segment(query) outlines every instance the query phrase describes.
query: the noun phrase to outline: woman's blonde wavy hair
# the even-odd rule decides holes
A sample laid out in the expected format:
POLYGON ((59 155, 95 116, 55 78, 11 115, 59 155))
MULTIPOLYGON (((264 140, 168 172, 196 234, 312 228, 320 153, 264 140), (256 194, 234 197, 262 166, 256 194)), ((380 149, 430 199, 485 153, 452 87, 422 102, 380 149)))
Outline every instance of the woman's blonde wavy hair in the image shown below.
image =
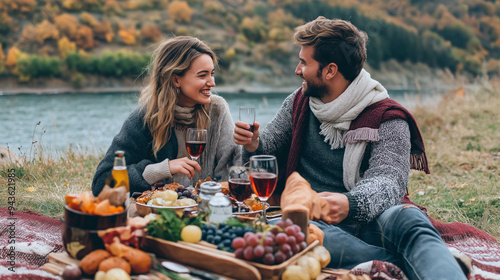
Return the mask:
MULTIPOLYGON (((153 140, 152 145, 154 156, 167 143, 171 136, 171 131, 174 126, 174 110, 178 97, 179 89, 174 86, 173 79, 173 75, 183 76, 190 67, 193 61, 201 55, 206 54, 211 57, 216 66, 217 60, 215 53, 203 42, 196 38, 188 36, 179 36, 163 41, 153 54, 151 63, 148 68, 148 78, 146 86, 141 92, 139 99, 139 103, 144 113, 144 125, 147 125, 151 133, 153 140)), ((195 107, 195 123, 197 128, 207 128, 209 123, 208 108, 209 104, 202 105, 198 103, 195 107)))

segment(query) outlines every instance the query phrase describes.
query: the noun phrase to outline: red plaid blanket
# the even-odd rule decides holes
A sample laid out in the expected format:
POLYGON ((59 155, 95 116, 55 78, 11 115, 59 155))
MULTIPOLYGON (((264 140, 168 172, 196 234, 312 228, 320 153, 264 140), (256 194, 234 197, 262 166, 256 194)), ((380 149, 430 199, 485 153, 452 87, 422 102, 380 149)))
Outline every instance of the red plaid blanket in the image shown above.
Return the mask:
MULTIPOLYGON (((0 208, 0 221, 2 226, 0 234, 0 279, 4 280, 39 279, 61 279, 39 268, 48 261, 48 255, 53 252, 59 252, 64 251, 61 234, 62 230, 62 221, 45 217, 32 212, 11 212, 5 208, 0 208)), ((431 219, 447 244, 456 255, 463 254, 467 256, 472 268, 468 279, 487 280, 495 280, 500 279, 500 244, 491 236, 470 226, 458 223, 445 224, 437 222, 431 219)), ((354 275, 368 274, 373 279, 388 280, 386 279, 402 280, 406 279, 400 270, 392 264, 376 261, 361 264, 351 270, 354 275)), ((328 279, 336 279, 334 276, 328 279)))
POLYGON ((49 279, 61 279, 52 274, 39 269, 42 265, 48 262, 48 255, 53 252, 59 252, 64 250, 61 237, 62 225, 62 221, 44 217, 32 212, 22 212, 14 211, 12 212, 5 208, 0 208, 0 223, 2 227, 0 234, 0 279, 5 280, 38 279, 42 280, 49 279))

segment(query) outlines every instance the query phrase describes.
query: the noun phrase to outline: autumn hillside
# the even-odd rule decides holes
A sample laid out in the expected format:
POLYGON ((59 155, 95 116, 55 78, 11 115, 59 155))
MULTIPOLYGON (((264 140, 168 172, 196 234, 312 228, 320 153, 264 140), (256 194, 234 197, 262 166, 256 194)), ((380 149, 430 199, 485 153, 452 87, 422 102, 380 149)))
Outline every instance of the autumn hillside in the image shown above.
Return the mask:
POLYGON ((475 76, 484 74, 497 75, 500 71, 500 1, 484 0, 431 1, 405 0, 394 1, 372 0, 368 1, 310 0, 188 0, 184 1, 172 0, 0 0, 0 85, 8 81, 29 86, 43 85, 50 80, 69 81, 73 87, 98 86, 106 80, 121 81, 135 81, 142 72, 157 41, 175 35, 194 35, 207 42, 217 53, 221 60, 217 81, 219 85, 242 83, 256 83, 283 86, 290 82, 297 59, 297 47, 290 42, 294 27, 322 15, 329 18, 340 18, 350 20, 369 35, 368 64, 373 69, 379 69, 389 62, 416 65, 425 65, 431 69, 448 69, 451 73, 475 76))

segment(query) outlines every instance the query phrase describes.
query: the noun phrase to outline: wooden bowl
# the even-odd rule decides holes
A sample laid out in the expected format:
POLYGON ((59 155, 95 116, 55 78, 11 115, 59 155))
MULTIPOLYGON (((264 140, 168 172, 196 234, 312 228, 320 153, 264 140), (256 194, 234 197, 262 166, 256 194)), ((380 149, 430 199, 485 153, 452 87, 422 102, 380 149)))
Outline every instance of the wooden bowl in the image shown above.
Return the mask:
POLYGON ((62 236, 64 248, 70 256, 77 259, 81 259, 90 252, 98 248, 105 249, 102 239, 98 236, 98 232, 110 228, 122 226, 126 226, 127 218, 127 211, 108 215, 93 215, 85 213, 72 209, 65 205, 64 208, 64 218, 62 236))

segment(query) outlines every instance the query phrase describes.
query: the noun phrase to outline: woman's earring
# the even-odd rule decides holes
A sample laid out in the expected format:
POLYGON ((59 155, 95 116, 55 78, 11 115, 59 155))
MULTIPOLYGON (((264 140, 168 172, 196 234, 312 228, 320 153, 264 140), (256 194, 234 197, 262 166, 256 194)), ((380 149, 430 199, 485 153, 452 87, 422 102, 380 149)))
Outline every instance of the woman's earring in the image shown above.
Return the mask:
POLYGON ((176 87, 176 93, 178 96, 181 92, 181 91, 180 87, 176 87))

